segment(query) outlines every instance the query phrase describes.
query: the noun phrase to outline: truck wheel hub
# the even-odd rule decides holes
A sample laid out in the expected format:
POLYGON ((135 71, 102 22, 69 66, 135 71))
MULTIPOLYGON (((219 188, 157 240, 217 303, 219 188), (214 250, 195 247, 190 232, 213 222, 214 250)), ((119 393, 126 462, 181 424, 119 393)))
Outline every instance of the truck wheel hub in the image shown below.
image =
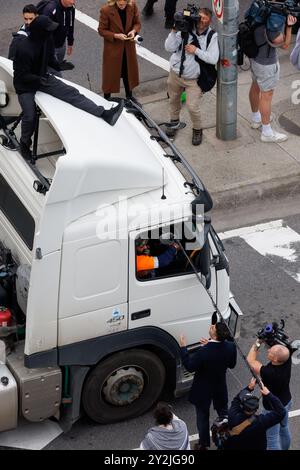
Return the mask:
POLYGON ((103 392, 107 402, 117 406, 124 406, 130 404, 140 397, 144 387, 144 380, 142 372, 132 367, 131 367, 127 369, 119 369, 118 371, 108 378, 103 389, 103 392))

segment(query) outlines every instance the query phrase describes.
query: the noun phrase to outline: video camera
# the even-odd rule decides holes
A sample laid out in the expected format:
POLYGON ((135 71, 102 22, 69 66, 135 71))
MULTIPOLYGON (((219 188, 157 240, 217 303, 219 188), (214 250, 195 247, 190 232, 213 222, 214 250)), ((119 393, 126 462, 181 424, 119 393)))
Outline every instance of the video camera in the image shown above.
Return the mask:
POLYGON ((266 18, 272 13, 276 13, 280 15, 285 16, 291 15, 298 18, 300 17, 300 2, 297 0, 285 0, 285 2, 273 2, 266 0, 257 0, 257 3, 261 9, 261 14, 266 18))
POLYGON ((183 9, 183 11, 177 12, 175 13, 174 18, 174 28, 178 31, 185 33, 191 32, 195 29, 197 24, 199 20, 199 8, 198 8, 193 4, 188 4, 186 8, 183 9))
POLYGON ((292 353, 294 349, 291 344, 288 340, 288 335, 286 335, 284 331, 285 323, 281 318, 280 326, 275 322, 269 323, 264 327, 257 332, 257 336, 259 340, 261 340, 271 347, 275 345, 281 345, 286 346, 292 353))

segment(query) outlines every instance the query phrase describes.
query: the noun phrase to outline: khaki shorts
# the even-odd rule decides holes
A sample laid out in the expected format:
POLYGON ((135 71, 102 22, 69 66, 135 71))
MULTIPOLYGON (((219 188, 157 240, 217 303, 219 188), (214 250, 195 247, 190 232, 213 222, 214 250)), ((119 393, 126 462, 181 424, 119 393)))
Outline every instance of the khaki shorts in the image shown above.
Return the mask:
POLYGON ((251 59, 251 66, 252 78, 258 85, 261 91, 266 92, 275 89, 277 84, 279 80, 280 72, 280 67, 279 62, 273 64, 267 65, 263 65, 258 63, 251 59))

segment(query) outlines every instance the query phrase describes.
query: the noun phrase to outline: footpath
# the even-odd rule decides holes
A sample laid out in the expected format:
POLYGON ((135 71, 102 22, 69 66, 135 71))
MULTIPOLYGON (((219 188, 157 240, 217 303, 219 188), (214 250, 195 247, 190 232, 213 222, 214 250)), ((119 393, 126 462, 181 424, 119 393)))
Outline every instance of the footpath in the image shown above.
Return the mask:
MULTIPOLYGON (((280 57, 281 75, 280 82, 274 93, 272 110, 273 116, 272 128, 287 133, 289 137, 287 141, 282 143, 264 143, 260 141, 260 130, 253 130, 250 126, 250 107, 248 99, 248 93, 251 82, 251 75, 250 70, 244 71, 240 70, 238 75, 238 98, 237 139, 232 141, 221 141, 216 136, 216 88, 211 92, 205 94, 201 100, 204 137, 201 145, 196 147, 191 145, 192 128, 185 103, 182 109, 181 120, 187 124, 185 128, 177 132, 174 144, 193 167, 212 195, 215 209, 233 208, 271 197, 292 197, 295 193, 300 193, 300 73, 290 64, 289 56, 292 45, 289 51, 280 51, 280 57), (292 104, 292 94, 298 100, 299 104, 292 104)), ((146 112, 158 123, 169 121, 166 79, 161 79, 157 86, 161 91, 153 92, 147 96, 146 89, 137 91, 136 95, 146 112)))

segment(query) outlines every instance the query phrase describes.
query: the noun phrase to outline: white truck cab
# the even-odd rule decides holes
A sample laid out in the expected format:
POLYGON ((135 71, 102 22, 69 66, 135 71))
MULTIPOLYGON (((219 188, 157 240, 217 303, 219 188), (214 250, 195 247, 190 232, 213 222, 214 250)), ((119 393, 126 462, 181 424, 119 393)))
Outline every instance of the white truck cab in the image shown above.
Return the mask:
MULTIPOLYGON (((34 142, 33 161, 27 162, 18 151, 21 111, 12 82, 12 62, 0 57, 0 338, 5 344, 0 351, 0 431, 16 428, 19 415, 33 422, 55 416, 73 422, 84 412, 98 423, 109 423, 137 416, 149 409, 166 389, 178 395, 188 389, 192 378, 183 368, 180 357, 179 335, 185 333, 190 349, 199 347, 199 338, 206 335, 215 309, 208 294, 208 289, 223 316, 238 337, 241 312, 230 294, 228 262, 223 247, 206 213, 212 208, 211 198, 197 175, 157 125, 138 106, 128 104, 115 126, 111 127, 102 120, 42 92, 35 93, 39 115, 34 142), (166 249, 165 241, 170 235, 180 241, 181 248, 170 265, 141 273, 137 271, 137 239, 149 239, 151 254, 157 257, 166 249), (191 266, 195 267, 203 282, 199 282, 191 266)), ((107 101, 90 91, 73 84, 82 93, 97 103, 107 107, 107 101)))

